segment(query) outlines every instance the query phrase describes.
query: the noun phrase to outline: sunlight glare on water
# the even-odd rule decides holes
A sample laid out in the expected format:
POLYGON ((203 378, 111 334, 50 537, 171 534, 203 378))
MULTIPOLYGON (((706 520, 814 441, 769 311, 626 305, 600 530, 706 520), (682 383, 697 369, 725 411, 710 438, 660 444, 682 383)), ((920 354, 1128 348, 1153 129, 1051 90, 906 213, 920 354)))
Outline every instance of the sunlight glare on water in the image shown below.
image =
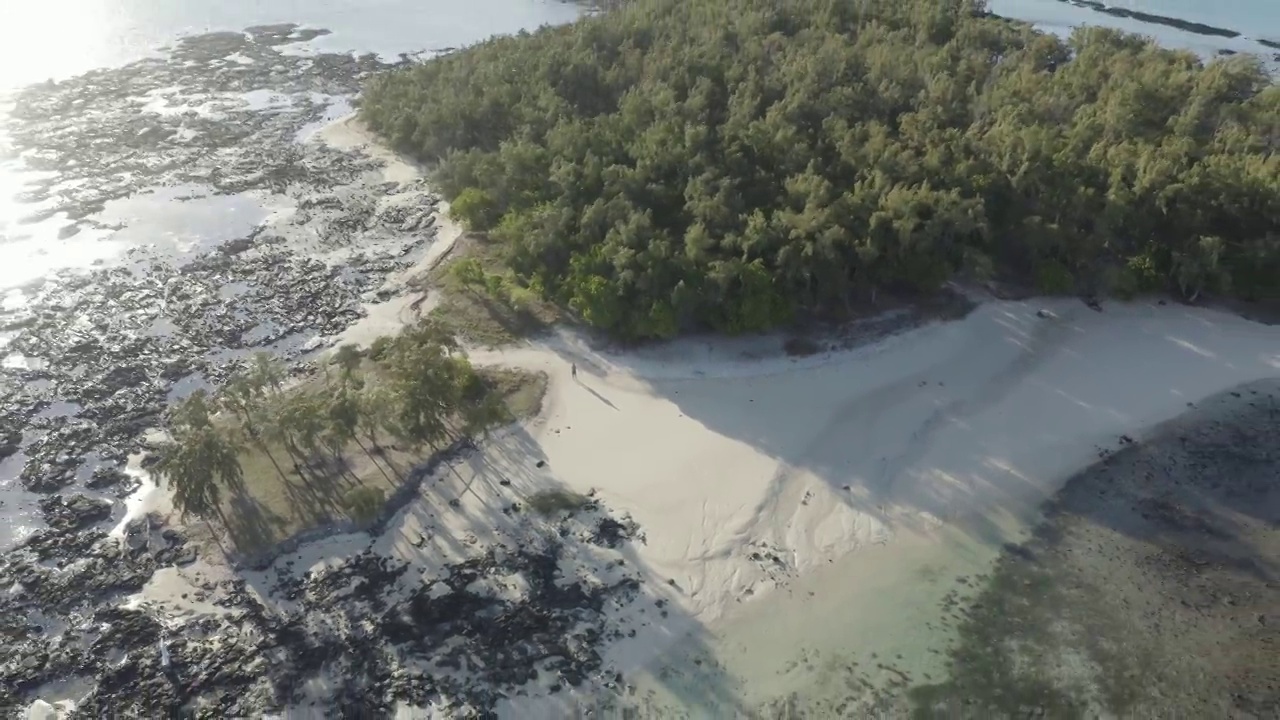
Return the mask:
MULTIPOLYGON (((211 31, 238 31, 254 25, 286 23, 329 29, 333 33, 287 50, 303 52, 373 52, 390 59, 403 52, 436 51, 469 44, 496 35, 570 21, 582 11, 580 5, 542 0, 478 0, 462 3, 445 0, 229 0, 188 2, 165 0, 0 0, 0 167, 0 292, 36 281, 56 271, 110 261, 125 253, 149 229, 162 241, 188 236, 197 243, 225 233, 210 231, 210 224, 240 226, 259 211, 246 206, 219 207, 211 200, 159 208, 166 196, 143 200, 129 224, 134 230, 116 234, 85 229, 66 238, 71 222, 59 214, 38 223, 22 222, 45 208, 39 203, 21 203, 17 198, 38 175, 26 171, 7 141, 5 129, 14 90, 51 79, 62 80, 96 68, 114 67, 153 55, 183 37, 211 31)), ((276 101, 269 92, 245 97, 251 107, 276 101)), ((156 98, 150 111, 184 111, 191 108, 169 108, 163 98, 156 98)))
MULTIPOLYGON (((44 208, 43 203, 22 203, 16 197, 28 183, 45 175, 21 170, 17 162, 0 160, 0 293, 40 279, 59 269, 75 266, 86 266, 115 257, 126 249, 125 243, 108 240, 110 232, 86 229, 70 237, 59 237, 60 230, 73 224, 61 213, 39 222, 29 222, 25 220, 44 208)), ((0 130, 0 158, 4 156, 5 140, 0 130)))
POLYGON ((114 0, 4 0, 3 18, 0 22, 0 91, 12 89, 54 77, 64 77, 80 72, 83 68, 107 62, 124 49, 118 46, 126 38, 119 25, 127 17, 119 13, 114 0))

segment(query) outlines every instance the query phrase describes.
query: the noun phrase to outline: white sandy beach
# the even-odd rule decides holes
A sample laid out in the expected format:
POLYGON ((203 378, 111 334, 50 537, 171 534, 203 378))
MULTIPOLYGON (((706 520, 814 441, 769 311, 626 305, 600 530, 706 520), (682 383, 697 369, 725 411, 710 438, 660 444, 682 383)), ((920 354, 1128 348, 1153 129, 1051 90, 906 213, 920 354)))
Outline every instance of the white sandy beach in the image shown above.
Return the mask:
MULTIPOLYGON (((894 585, 884 574, 899 569, 906 578, 926 561, 953 575, 973 567, 946 567, 985 546, 993 554, 1033 519, 1036 508, 1072 473, 1097 460, 1100 450, 1118 448, 1122 434, 1138 441, 1144 430, 1181 413, 1191 403, 1240 383, 1280 373, 1280 331, 1210 310, 1142 303, 1109 305, 1100 314, 1073 300, 985 303, 965 320, 926 327, 858 350, 796 361, 783 357, 778 339, 707 344, 690 340, 643 354, 601 357, 563 340, 510 352, 473 354, 475 361, 542 369, 553 377, 544 412, 528 429, 556 480, 582 492, 597 488, 608 507, 633 514, 648 536, 636 552, 657 582, 676 579, 678 600, 692 619, 712 625, 750 594, 758 622, 738 624, 751 635, 770 623, 769 592, 778 576, 805 575, 833 562, 876 570, 875 584, 894 585), (751 560, 750 552, 765 542, 787 567, 751 560), (568 362, 578 359, 580 383, 569 379, 568 362), (904 549, 901 564, 892 560, 895 545, 904 549), (1048 308, 1055 317, 1037 317, 1040 308, 1048 308)), ((904 597, 873 618, 858 618, 857 607, 833 606, 826 618, 796 606, 783 625, 808 625, 815 640, 831 635, 833 625, 898 627, 913 610, 936 604, 904 597)), ((847 575, 818 584, 821 591, 850 594, 847 575)))
MULTIPOLYGON (((492 507, 500 480, 522 495, 557 487, 596 493, 613 513, 630 513, 647 539, 628 550, 629 563, 646 577, 646 592, 670 599, 673 611, 607 651, 608 660, 629 675, 658 661, 676 664, 693 636, 738 693, 753 701, 804 689, 814 676, 782 673, 777 667, 805 648, 859 646, 861 652, 923 652, 926 643, 910 633, 943 591, 926 578, 982 571, 1005 541, 1017 541, 1040 505, 1067 477, 1121 443, 1186 410, 1189 404, 1243 382, 1280 375, 1280 327, 1263 326, 1223 312, 1151 302, 1107 303, 1099 313, 1072 299, 985 301, 964 320, 933 324, 855 349, 793 360, 782 352, 782 338, 692 339, 628 353, 597 352, 568 332, 506 350, 471 350, 474 363, 545 371, 551 380, 541 414, 498 434, 444 479, 462 503, 456 510, 425 500, 407 507, 379 538, 348 534, 312 544, 287 557, 303 569, 367 547, 432 568, 519 531, 492 507)), ((393 300, 340 338, 364 344, 418 315, 407 301, 393 300)), ((511 717, 557 716, 573 698, 568 693, 542 699, 513 698, 503 710, 511 717)), ((348 119, 317 134, 351 148, 360 144, 348 119)), ((390 179, 411 180, 412 168, 385 155, 390 179)), ((667 702, 701 705, 668 682, 667 702)), ((460 232, 442 217, 441 252, 460 232)), ((579 562, 604 577, 609 556, 579 562)), ((171 586, 154 599, 173 601, 171 586)), ((247 576, 265 585, 269 573, 247 576)))

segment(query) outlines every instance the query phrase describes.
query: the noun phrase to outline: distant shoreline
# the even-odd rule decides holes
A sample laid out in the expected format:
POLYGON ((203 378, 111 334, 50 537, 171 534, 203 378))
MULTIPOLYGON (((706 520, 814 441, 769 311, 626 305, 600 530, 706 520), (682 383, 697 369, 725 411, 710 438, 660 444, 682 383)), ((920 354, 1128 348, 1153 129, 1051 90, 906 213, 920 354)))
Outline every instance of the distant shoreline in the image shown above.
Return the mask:
POLYGON ((1244 35, 1238 31, 1174 17, 1117 7, 1095 0, 1057 0, 1059 2, 1089 9, 1112 16, 1135 19, 1144 22, 1172 27, 1201 35, 1234 39, 1244 35))
MULTIPOLYGON (((1096 0, 1055 0, 1060 4, 1117 18, 1132 20, 1149 25, 1171 28, 1197 36, 1210 39, 1250 41, 1270 50, 1280 51, 1280 35, 1275 39, 1254 36, 1232 28, 1165 15, 1120 7, 1096 0)), ((1013 21, 1035 23, 1019 14, 1005 11, 991 13, 1013 21)), ((1222 56, 1239 54, 1248 50, 1218 46, 1214 55, 1222 56)), ((1280 53, 1276 53, 1268 58, 1265 52, 1254 52, 1272 61, 1280 63, 1280 53)), ((1103 21, 1091 21, 1084 24, 1101 27, 1115 27, 1103 21)), ((1123 29, 1123 31, 1144 34, 1140 31, 1123 29)), ((1162 46, 1170 45, 1161 41, 1162 46)))

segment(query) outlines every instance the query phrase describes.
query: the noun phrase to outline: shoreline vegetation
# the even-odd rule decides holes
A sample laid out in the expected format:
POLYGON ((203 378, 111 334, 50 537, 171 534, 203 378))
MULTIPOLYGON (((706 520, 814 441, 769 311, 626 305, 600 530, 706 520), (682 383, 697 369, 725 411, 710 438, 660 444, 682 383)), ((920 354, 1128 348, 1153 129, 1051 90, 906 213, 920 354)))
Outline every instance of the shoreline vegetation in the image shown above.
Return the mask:
POLYGON ((465 343, 486 348, 496 348, 541 335, 567 318, 556 306, 523 287, 505 261, 500 243, 483 232, 467 232, 458 238, 448 258, 426 274, 426 286, 439 294, 439 300, 426 316, 454 332, 465 343))
POLYGON ((434 180, 462 222, 497 243, 511 272, 502 287, 550 302, 591 327, 623 340, 661 339, 699 330, 746 333, 783 327, 806 317, 844 317, 888 293, 928 296, 952 280, 1011 281, 1044 294, 1114 295, 1169 292, 1191 303, 1213 295, 1269 301, 1280 297, 1280 140, 1280 92, 1255 57, 1237 56, 1211 62, 1106 28, 1081 28, 1067 41, 985 13, 982 4, 967 1, 830 3, 816 0, 783 6, 750 0, 693 4, 646 0, 568 25, 500 39, 374 78, 363 97, 359 117, 396 149, 435 166, 434 180))
POLYGON ((258 567, 297 542, 333 532, 368 529, 404 502, 440 458, 455 455, 494 429, 537 413, 547 382, 545 375, 501 367, 473 368, 452 333, 429 318, 373 343, 367 351, 350 344, 338 347, 322 364, 317 375, 291 383, 285 364, 263 352, 235 371, 215 394, 200 389, 176 404, 168 414, 167 439, 157 445, 150 467, 170 491, 174 508, 182 515, 218 520, 232 546, 223 550, 239 561, 258 567))

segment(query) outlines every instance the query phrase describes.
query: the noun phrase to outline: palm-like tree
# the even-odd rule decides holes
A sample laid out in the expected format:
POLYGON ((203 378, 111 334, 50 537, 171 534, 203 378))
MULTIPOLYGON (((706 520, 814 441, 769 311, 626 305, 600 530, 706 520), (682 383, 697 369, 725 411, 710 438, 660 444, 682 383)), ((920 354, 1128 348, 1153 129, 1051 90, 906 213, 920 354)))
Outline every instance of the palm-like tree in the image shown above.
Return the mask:
POLYGON ((256 439, 259 433, 257 412, 260 408, 263 389, 256 381, 255 375, 238 370, 230 376, 218 396, 219 405, 238 418, 250 439, 256 439))
POLYGON ((171 491, 174 505, 184 518, 193 514, 207 518, 219 505, 221 493, 211 473, 197 464, 194 451, 184 443, 170 442, 161 446, 157 453, 159 459, 154 466, 154 473, 171 491))
POLYGON ((324 407, 319 395, 302 391, 279 397, 278 410, 275 416, 275 420, 292 450, 306 465, 321 449, 321 442, 325 427, 324 407))
POLYGON ((175 430, 184 431, 199 429, 212 424, 212 417, 216 407, 206 390, 198 389, 175 405, 170 412, 171 425, 175 430))
MULTIPOLYGON (((334 446, 344 449, 354 441, 390 483, 392 479, 361 439, 362 431, 369 420, 364 414, 365 405, 362 401, 362 389, 366 386, 356 378, 356 382, 327 383, 328 401, 326 418, 327 424, 326 435, 334 446)), ((378 429, 375 425, 372 432, 367 434, 375 437, 378 429)))
POLYGON ((402 401, 388 385, 371 383, 360 389, 355 397, 358 407, 358 420, 357 433, 376 451, 382 450, 379 437, 388 435, 397 438, 403 437, 404 433, 398 427, 399 407, 402 401))
POLYGON ((344 344, 335 351, 331 362, 339 368, 339 381, 341 385, 346 386, 356 385, 361 383, 358 371, 363 361, 363 355, 357 346, 353 344, 344 344))
POLYGON ((491 392, 487 389, 477 402, 467 406, 463 412, 464 422, 464 433, 469 436, 488 437, 492 429, 510 420, 510 415, 502 397, 495 392, 491 392))
POLYGON ((385 492, 380 488, 363 487, 353 489, 344 496, 343 503, 347 511, 356 522, 363 526, 370 524, 386 504, 385 492))
POLYGON ((258 352, 253 355, 249 370, 249 376, 253 384, 262 392, 278 395, 282 389, 287 374, 284 365, 278 358, 267 352, 258 352))
POLYGON ((460 406, 463 384, 471 374, 471 368, 466 359, 455 354, 459 347, 455 338, 437 322, 427 321, 405 331, 397 338, 388 354, 387 365, 391 389, 398 401, 398 425, 406 440, 421 444, 437 443, 449 435, 449 418, 460 406))
POLYGON ((184 517, 190 514, 207 517, 212 513, 220 515, 221 485, 240 487, 243 481, 238 444, 233 436, 213 423, 210 411, 212 406, 205 391, 199 390, 180 403, 172 413, 171 434, 173 439, 160 450, 155 472, 172 490, 174 503, 184 517))
POLYGON ((268 441, 273 433, 263 430, 271 425, 266 411, 269 399, 263 384, 264 380, 260 373, 249 371, 237 371, 231 375, 218 396, 220 406, 235 416, 239 421, 247 439, 265 454, 282 479, 288 482, 288 477, 271 450, 268 441))

